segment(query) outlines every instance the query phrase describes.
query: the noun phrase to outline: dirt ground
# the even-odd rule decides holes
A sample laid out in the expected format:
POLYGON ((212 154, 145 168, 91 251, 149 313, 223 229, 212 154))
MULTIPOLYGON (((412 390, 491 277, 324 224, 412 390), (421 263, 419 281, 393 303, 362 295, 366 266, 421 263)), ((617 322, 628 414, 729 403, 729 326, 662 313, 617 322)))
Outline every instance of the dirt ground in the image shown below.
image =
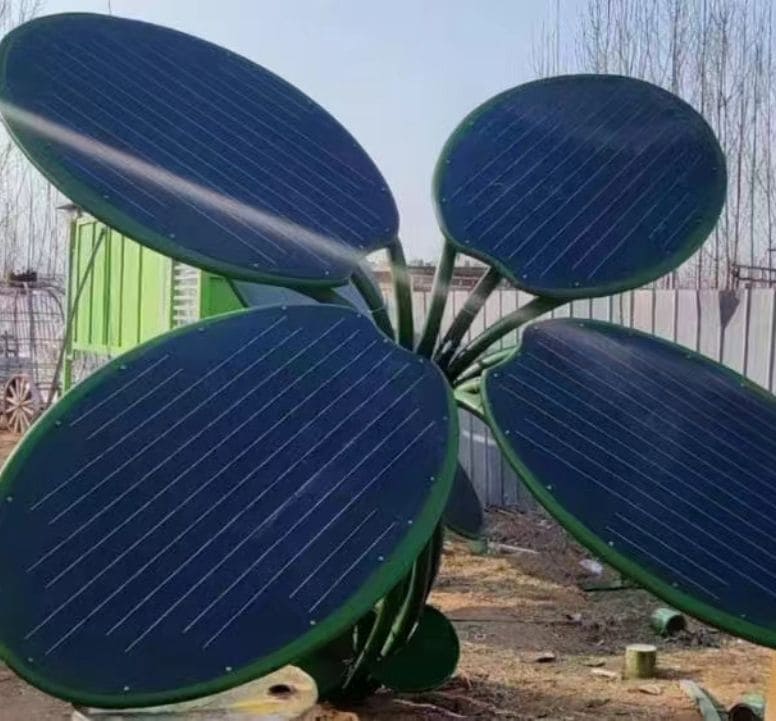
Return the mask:
MULTIPOLYGON (((561 721, 583 720, 696 721, 702 717, 679 688, 679 679, 694 679, 728 706, 744 693, 763 689, 769 652, 690 621, 687 630, 673 639, 659 640, 649 626, 650 613, 661 604, 647 593, 639 590, 584 592, 579 585, 610 583, 617 580, 610 572, 595 576, 579 565, 587 556, 556 524, 539 515, 493 510, 488 515, 488 540, 535 551, 512 553, 471 548, 466 542, 450 539, 446 544, 441 572, 431 600, 454 621, 461 640, 461 658, 458 674, 442 690, 417 696, 400 697, 381 692, 355 711, 362 721, 534 720, 561 721), (649 642, 659 647, 659 677, 649 683, 621 681, 619 675, 625 644, 649 642), (551 653, 554 660, 538 661, 551 653)), ((41 694, 0 666, 0 721, 61 721, 69 717, 68 705, 41 694)), ((0 458, 4 458, 13 446, 14 437, 0 432, 0 458)))

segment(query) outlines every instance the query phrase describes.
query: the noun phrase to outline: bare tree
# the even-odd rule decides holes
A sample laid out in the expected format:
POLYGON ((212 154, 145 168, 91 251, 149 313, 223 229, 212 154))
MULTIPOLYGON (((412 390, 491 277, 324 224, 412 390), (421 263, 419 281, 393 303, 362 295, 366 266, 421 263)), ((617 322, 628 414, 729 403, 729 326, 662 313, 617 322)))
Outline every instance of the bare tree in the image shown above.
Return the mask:
MULTIPOLYGON (((65 254, 64 226, 57 217, 56 206, 62 199, 18 149, 5 130, 0 128, 0 272, 3 277, 9 272, 25 269, 32 269, 46 275, 58 275, 64 272, 65 254)), ((0 0, 0 35, 4 35, 15 27, 38 14, 43 6, 42 0, 0 0)))
MULTIPOLYGON (((575 26, 575 36, 558 51, 559 31, 545 32, 534 45, 534 67, 539 75, 554 74, 562 69, 631 75, 658 84, 683 97, 704 115, 715 130, 727 158, 729 182, 727 202, 710 242, 680 269, 661 283, 721 287, 733 285, 742 266, 763 266, 772 271, 776 262, 774 156, 776 97, 772 0, 588 0, 575 26)), ((561 10, 554 8, 556 24, 561 10)))

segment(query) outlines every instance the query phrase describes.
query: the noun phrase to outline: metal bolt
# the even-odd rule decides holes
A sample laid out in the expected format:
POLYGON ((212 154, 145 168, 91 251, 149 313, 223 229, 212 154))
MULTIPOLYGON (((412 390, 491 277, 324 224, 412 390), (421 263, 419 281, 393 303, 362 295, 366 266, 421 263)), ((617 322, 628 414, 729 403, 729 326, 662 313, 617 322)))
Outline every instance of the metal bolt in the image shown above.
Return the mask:
POLYGON ((226 672, 230 672, 232 671, 232 667, 230 666, 226 666, 225 669, 226 672))
POLYGON ((413 524, 413 520, 411 519, 407 521, 407 524, 410 526, 414 525, 413 524))
POLYGON ((123 691, 126 692, 130 690, 130 687, 127 685, 126 684, 123 688, 123 691))
POLYGON ((62 425, 62 421, 60 420, 56 420, 54 425, 58 427, 62 425))
POLYGON ((609 541, 608 544, 610 547, 614 547, 614 541, 609 541))
POLYGON ((384 560, 384 556, 380 555, 377 560, 380 562, 383 562, 384 560))
POLYGON ((311 626, 315 626, 317 622, 313 619, 311 619, 309 623, 310 625, 311 626))
POLYGON ((123 364, 118 368, 123 371, 127 369, 127 366, 123 364))
POLYGON ((435 476, 431 475, 429 478, 430 481, 433 482, 435 481, 435 476))
POLYGON ((13 496, 7 496, 5 501, 9 503, 13 501, 13 496))

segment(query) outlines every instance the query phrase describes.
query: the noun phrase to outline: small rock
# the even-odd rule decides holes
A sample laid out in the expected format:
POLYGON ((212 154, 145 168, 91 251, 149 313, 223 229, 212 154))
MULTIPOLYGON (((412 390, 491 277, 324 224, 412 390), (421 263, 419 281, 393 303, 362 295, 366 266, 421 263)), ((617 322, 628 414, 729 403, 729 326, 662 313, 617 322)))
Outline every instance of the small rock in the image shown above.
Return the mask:
POLYGON ((556 655, 551 652, 544 652, 534 657, 533 661, 536 663, 548 663, 556 661, 556 655))
POLYGON ((584 660, 583 664, 588 667, 601 667, 605 665, 605 659, 589 659, 585 661, 584 660))
POLYGON ((593 559, 584 559, 578 563, 581 567, 590 573, 597 576, 602 574, 604 570, 603 565, 599 562, 593 559))
POLYGON ((643 693, 651 695, 661 695, 663 691, 662 687, 656 684, 645 684, 637 687, 637 691, 643 693))
POLYGON ((566 613, 565 618, 572 623, 577 624, 582 622, 582 613, 566 613))
POLYGON ((598 668, 591 669, 591 674, 597 676, 609 679, 616 679, 620 677, 618 673, 610 670, 598 668))
POLYGON ((597 708, 605 705, 610 702, 610 698, 597 698, 590 700, 585 704, 586 708, 597 708))

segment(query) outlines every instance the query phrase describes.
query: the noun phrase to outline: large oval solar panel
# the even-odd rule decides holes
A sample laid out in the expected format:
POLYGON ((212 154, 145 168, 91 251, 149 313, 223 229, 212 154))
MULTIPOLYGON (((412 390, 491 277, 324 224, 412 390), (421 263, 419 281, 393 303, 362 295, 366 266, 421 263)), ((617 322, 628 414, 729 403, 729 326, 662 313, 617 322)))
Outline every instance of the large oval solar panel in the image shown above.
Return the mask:
POLYGON ((228 276, 257 281, 332 285, 344 282, 363 255, 396 241, 398 222, 397 208, 384 180, 367 154, 341 125, 302 92, 269 71, 229 51, 183 33, 137 21, 90 14, 62 14, 32 20, 7 35, 0 46, 0 110, 13 136, 40 170, 67 196, 111 227, 167 255, 228 276))
POLYGON ((776 441, 776 398, 726 368, 681 347, 623 327, 592 321, 553 320, 532 325, 524 334, 521 347, 510 361, 485 373, 485 405, 501 447, 530 489, 560 522, 595 553, 669 603, 717 627, 759 644, 776 647, 776 441))
POLYGON ((0 645, 5 659, 19 674, 52 694, 102 707, 161 703, 231 687, 298 658, 356 622, 403 576, 432 533, 444 507, 456 466, 456 427, 451 395, 438 369, 387 340, 365 316, 334 306, 301 305, 239 312, 193 325, 151 342, 118 359, 72 391, 37 424, 4 469, 0 484, 0 645))
POLYGON ((437 215, 445 235, 461 251, 492 263, 517 285, 535 294, 563 298, 609 294, 653 280, 677 266, 699 247, 715 224, 724 200, 726 177, 724 158, 711 129, 697 112, 674 95, 642 81, 618 76, 586 75, 551 78, 521 86, 500 94, 472 112, 459 126, 444 147, 435 172, 434 193, 437 215))

